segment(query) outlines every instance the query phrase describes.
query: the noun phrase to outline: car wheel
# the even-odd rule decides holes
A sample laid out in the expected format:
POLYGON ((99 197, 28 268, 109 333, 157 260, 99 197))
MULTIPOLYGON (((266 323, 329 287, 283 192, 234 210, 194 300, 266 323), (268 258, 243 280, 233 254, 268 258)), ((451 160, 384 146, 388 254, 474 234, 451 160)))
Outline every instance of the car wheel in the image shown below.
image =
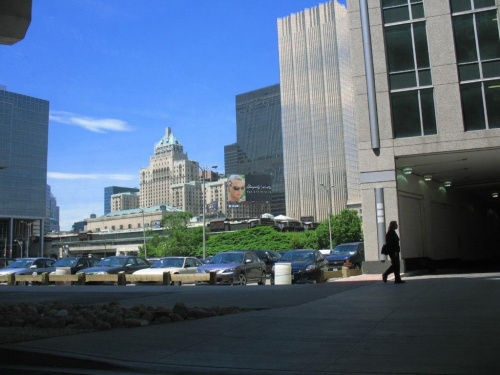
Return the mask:
POLYGON ((243 286, 247 284, 247 278, 245 274, 241 273, 240 273, 238 277, 238 281, 239 285, 242 285, 243 286))
POLYGON ((258 285, 265 285, 266 283, 266 274, 267 273, 263 272, 260 280, 258 283, 258 285))

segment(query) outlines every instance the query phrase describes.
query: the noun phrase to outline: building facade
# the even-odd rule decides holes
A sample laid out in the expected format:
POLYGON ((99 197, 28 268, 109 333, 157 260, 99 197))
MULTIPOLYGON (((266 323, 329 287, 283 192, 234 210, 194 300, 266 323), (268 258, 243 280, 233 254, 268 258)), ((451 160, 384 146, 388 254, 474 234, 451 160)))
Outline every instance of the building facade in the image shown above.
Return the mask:
POLYGON ((150 166, 140 169, 140 207, 147 207, 157 205, 173 205, 173 199, 171 186, 175 184, 182 184, 199 180, 199 172, 200 168, 198 162, 188 160, 187 153, 183 152, 183 147, 175 137, 168 126, 165 135, 154 147, 154 154, 150 158, 150 166))
POLYGON ((111 197, 111 212, 127 210, 132 209, 139 208, 139 193, 132 193, 128 192, 126 193, 113 194, 111 197))
POLYGON ((47 213, 45 222, 46 229, 44 234, 52 232, 60 232, 59 218, 60 208, 57 204, 56 198, 51 191, 50 185, 47 185, 47 195, 46 200, 47 206, 46 211, 47 213))
POLYGON ((112 211, 112 198, 111 200, 112 195, 116 194, 125 193, 139 193, 139 189, 137 188, 124 187, 116 186, 109 186, 104 188, 104 216, 112 211))
MULTIPOLYGON (((12 251, 12 256, 20 256, 23 248, 23 256, 28 251, 32 238, 35 221, 38 228, 43 228, 46 217, 47 170, 48 129, 49 105, 48 101, 7 91, 4 87, 0 92, 0 233, 7 242, 7 248, 12 251), (14 239, 18 239, 14 244, 14 239)), ((39 239, 43 243, 43 235, 39 239)))
MULTIPOLYGON (((236 166, 234 172, 226 165, 226 174, 265 174, 271 176, 272 196, 270 203, 270 212, 274 215, 284 214, 286 210, 283 158, 283 146, 281 122, 280 84, 271 86, 245 93, 236 96, 236 118, 237 132, 236 155, 236 166)), ((232 152, 234 147, 228 148, 224 151, 232 152)), ((225 160, 231 160, 229 154, 225 160)))
POLYGON ((352 68, 355 85, 355 103, 360 162, 360 186, 363 206, 365 253, 364 272, 380 272, 386 268, 380 251, 390 221, 398 221, 403 263, 407 269, 423 264, 453 259, 470 260, 499 257, 500 228, 498 195, 500 188, 500 74, 499 2, 494 0, 392 1, 348 0, 352 49, 352 68))
POLYGON ((329 213, 336 214, 346 208, 360 208, 357 144, 353 108, 353 97, 350 59, 348 18, 346 9, 334 0, 278 20, 278 32, 283 140, 284 172, 287 216, 317 221, 327 220, 329 213))

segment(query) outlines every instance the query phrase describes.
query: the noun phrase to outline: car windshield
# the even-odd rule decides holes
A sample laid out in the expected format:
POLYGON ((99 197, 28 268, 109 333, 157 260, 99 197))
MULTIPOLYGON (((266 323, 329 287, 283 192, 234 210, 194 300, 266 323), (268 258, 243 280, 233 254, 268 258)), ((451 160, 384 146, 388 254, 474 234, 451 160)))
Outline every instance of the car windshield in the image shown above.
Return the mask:
POLYGON ((61 258, 53 265, 56 267, 74 267, 76 264, 77 263, 77 259, 75 258, 61 258))
POLYGON ((106 267, 124 267, 127 261, 127 258, 121 258, 112 257, 108 258, 105 258, 100 261, 97 265, 97 266, 106 267))
POLYGON ((352 255, 356 253, 357 249, 357 245, 341 245, 343 246, 338 246, 333 249, 332 254, 345 254, 352 255))
POLYGON ((32 259, 20 259, 16 260, 7 266, 6 268, 28 268, 33 264, 34 260, 32 259))
POLYGON ((184 260, 183 258, 165 258, 157 261, 150 267, 153 268, 180 268, 183 266, 184 260))
POLYGON ((280 261, 297 261, 314 260, 314 255, 313 251, 309 251, 305 250, 307 251, 289 251, 284 254, 280 259, 280 261))
POLYGON ((219 253, 211 259, 209 263, 211 264, 230 263, 243 263, 243 254, 241 253, 219 253))

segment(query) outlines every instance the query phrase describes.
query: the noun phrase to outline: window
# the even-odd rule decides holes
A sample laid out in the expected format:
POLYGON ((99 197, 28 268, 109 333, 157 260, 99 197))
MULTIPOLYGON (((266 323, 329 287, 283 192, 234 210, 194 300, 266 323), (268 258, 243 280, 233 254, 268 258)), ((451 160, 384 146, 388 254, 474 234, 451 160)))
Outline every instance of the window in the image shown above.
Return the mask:
POLYGON ((382 0, 384 23, 384 32, 386 47, 393 129, 394 138, 396 138, 437 134, 435 115, 432 80, 428 50, 424 9, 422 0, 382 0))
POLYGON ((495 0, 451 0, 452 18, 460 84, 461 101, 465 130, 468 131, 500 128, 500 40, 498 16, 495 0))

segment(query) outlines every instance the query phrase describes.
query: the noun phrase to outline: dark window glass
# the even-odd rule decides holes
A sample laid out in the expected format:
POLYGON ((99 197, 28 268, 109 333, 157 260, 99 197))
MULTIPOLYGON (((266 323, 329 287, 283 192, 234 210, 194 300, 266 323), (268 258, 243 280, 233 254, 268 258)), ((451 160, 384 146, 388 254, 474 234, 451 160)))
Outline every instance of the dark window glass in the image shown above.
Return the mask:
POLYGON ((421 131, 418 98, 418 90, 404 92, 392 93, 391 92, 392 114, 395 138, 409 137, 414 136, 421 136, 421 131))
POLYGON ((453 17, 453 26, 455 38, 455 44, 458 62, 459 63, 474 62, 478 60, 476 51, 475 38, 472 14, 453 17))
POLYGON ((391 90, 395 90, 405 88, 409 88, 417 86, 416 78, 415 73, 414 71, 411 72, 395 74, 390 75, 390 88, 391 90))
POLYGON ((469 84, 460 85, 462 106, 465 127, 465 131, 485 129, 486 127, 485 123, 483 102, 482 98, 481 83, 473 83, 469 84))
POLYGON ((433 93, 433 89, 425 89, 420 91, 421 100, 422 120, 423 125, 424 135, 432 135, 437 133, 436 124, 434 105, 433 93))
POLYGON ((394 26, 385 28, 389 71, 391 73, 395 72, 415 69, 414 65, 411 33, 409 24, 394 26))
POLYGON ((414 4, 416 5, 412 5, 412 19, 417 19, 426 17, 425 16, 424 11, 423 4, 414 4))
POLYGON ((400 7, 387 9, 383 11, 384 22, 387 23, 392 23, 397 22, 406 21, 410 19, 409 12, 409 10, 407 6, 403 7, 400 7))
POLYGON ((500 41, 497 17, 497 10, 482 12, 476 13, 476 25, 478 36, 481 60, 485 60, 497 58, 500 58, 500 41))
POLYGON ((460 81, 465 81, 479 79, 480 77, 479 70, 479 66, 476 62, 476 64, 471 64, 463 65, 459 66, 459 69, 460 81))
POLYGON ((423 22, 413 23, 414 31, 415 45, 415 49, 417 57, 417 64, 418 68, 426 68, 430 66, 429 61, 426 31, 425 23, 423 22))
POLYGON ((382 6, 383 8, 395 6, 407 4, 407 0, 382 0, 382 6))
POLYGON ((486 62, 482 64, 483 74, 483 78, 491 78, 500 76, 500 61, 496 60, 498 61, 494 61, 486 62))
POLYGON ((495 0, 474 0, 474 5, 475 9, 477 9, 487 7, 495 6, 495 0))
POLYGON ((469 0, 451 0, 451 8, 453 13, 458 12, 464 11, 471 10, 471 1, 469 0))
POLYGON ((418 72, 419 76, 419 86, 427 86, 432 85, 431 73, 430 70, 423 70, 418 72))
POLYGON ((486 104, 488 119, 489 128, 500 128, 500 80, 493 81, 489 81, 484 83, 485 87, 485 92, 486 104))

